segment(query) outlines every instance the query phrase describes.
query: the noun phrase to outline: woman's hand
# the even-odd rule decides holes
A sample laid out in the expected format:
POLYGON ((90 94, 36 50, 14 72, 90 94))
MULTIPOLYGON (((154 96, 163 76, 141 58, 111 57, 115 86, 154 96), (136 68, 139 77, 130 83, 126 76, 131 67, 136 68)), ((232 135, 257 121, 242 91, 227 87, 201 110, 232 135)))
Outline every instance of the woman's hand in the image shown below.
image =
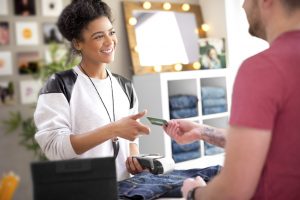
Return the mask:
POLYGON ((140 173, 144 170, 136 158, 130 156, 130 157, 127 158, 126 163, 126 167, 128 172, 133 175, 140 173))
POLYGON ((147 126, 139 122, 138 119, 142 118, 146 113, 146 111, 145 111, 132 115, 123 118, 115 122, 114 123, 116 128, 116 132, 115 136, 118 137, 119 137, 132 141, 137 138, 140 134, 149 134, 150 130, 151 129, 147 126))

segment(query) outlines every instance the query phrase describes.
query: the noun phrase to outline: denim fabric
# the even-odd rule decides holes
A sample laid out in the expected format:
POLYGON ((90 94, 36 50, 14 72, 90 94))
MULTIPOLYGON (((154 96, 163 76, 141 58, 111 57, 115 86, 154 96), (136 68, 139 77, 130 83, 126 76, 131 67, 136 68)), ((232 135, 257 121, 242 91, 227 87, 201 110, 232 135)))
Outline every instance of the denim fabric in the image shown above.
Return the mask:
POLYGON ((205 142, 204 141, 204 145, 205 151, 204 150, 205 155, 212 155, 220 153, 223 153, 224 151, 224 149, 223 148, 212 145, 205 142))
POLYGON ((183 118, 194 117, 198 115, 198 111, 197 108, 186 108, 184 109, 170 110, 170 118, 173 119, 178 119, 183 118))
POLYGON ((207 87, 202 87, 201 89, 201 93, 202 99, 215 98, 220 98, 225 97, 225 89, 220 87, 213 87, 205 86, 207 87))
POLYGON ((227 102, 225 98, 212 98, 208 99, 203 99, 202 102, 202 107, 207 107, 218 106, 222 106, 227 105, 227 102))
POLYGON ((191 151, 187 152, 184 152, 180 153, 172 154, 173 160, 176 162, 174 163, 181 162, 188 160, 195 159, 200 157, 200 149, 198 150, 191 151))
POLYGON ((190 95, 174 95, 169 97, 169 101, 170 109, 172 110, 184 108, 193 108, 197 107, 198 98, 196 96, 190 95))
POLYGON ((187 178, 192 178, 197 176, 201 176, 206 182, 210 181, 213 177, 219 173, 221 166, 217 165, 202 169, 177 170, 173 170, 173 171, 166 174, 158 175, 151 174, 150 172, 143 172, 132 177, 128 179, 118 182, 118 194, 120 199, 124 199, 149 200, 156 199, 160 197, 182 197, 180 189, 182 187, 183 181, 187 178))
POLYGON ((203 108, 203 115, 205 115, 217 113, 226 112, 227 110, 227 106, 213 106, 215 107, 211 107, 203 108))
POLYGON ((185 144, 181 145, 182 144, 177 144, 173 139, 172 141, 172 153, 174 154, 183 152, 187 152, 191 151, 198 150, 200 149, 200 145, 199 141, 195 141, 195 142, 189 144, 185 144))

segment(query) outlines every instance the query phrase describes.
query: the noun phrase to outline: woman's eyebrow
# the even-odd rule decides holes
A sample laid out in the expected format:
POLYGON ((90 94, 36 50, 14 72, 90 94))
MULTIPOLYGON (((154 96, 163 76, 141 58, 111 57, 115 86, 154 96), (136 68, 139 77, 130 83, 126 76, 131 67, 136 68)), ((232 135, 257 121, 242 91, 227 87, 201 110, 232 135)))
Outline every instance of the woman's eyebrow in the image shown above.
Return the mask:
MULTIPOLYGON (((98 32, 94 32, 91 36, 92 37, 96 35, 97 34, 102 34, 106 32, 107 31, 96 31, 98 32)), ((108 30, 108 31, 112 31, 114 28, 113 27, 108 30)))

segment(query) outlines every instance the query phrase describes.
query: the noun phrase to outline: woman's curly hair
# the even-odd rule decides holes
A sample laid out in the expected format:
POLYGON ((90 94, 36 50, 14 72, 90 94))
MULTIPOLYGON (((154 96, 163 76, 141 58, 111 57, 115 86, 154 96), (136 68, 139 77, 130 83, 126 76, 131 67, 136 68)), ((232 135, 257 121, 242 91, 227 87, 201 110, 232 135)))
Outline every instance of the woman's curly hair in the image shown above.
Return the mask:
POLYGON ((57 24, 58 28, 61 33, 67 40, 71 42, 72 49, 76 51, 77 50, 73 47, 72 40, 74 39, 81 40, 83 39, 81 34, 83 29, 87 27, 90 22, 100 17, 106 16, 112 23, 111 8, 104 2, 100 0, 74 0, 66 7, 65 7, 58 19, 57 24))

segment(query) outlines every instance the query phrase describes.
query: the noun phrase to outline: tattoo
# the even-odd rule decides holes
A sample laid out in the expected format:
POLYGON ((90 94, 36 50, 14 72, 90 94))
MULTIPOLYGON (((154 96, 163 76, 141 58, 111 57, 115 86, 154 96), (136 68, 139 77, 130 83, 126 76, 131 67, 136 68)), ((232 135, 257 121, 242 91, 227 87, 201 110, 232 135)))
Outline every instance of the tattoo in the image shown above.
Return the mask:
POLYGON ((204 141, 217 146, 225 148, 226 139, 225 130, 209 127, 204 127, 202 133, 203 139, 204 141))

